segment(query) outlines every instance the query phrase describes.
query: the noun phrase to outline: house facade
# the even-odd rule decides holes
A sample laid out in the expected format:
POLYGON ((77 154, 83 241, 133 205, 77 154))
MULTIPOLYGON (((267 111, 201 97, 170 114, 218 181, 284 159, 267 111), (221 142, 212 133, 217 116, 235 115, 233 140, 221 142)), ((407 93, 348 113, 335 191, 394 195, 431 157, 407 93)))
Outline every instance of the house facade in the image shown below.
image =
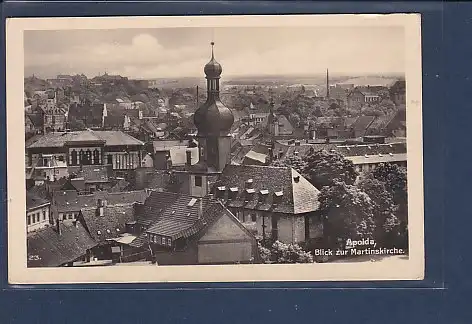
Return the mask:
POLYGON ((43 198, 37 196, 28 192, 27 191, 26 202, 26 215, 27 233, 31 232, 47 227, 51 224, 50 209, 51 205, 49 201, 43 198))
POLYGON ((86 131, 68 132, 62 132, 50 133, 42 136, 33 143, 26 147, 28 158, 27 171, 33 169, 41 167, 51 169, 53 173, 57 172, 58 164, 63 167, 86 165, 111 165, 114 172, 129 170, 133 170, 139 167, 143 157, 144 143, 130 136, 119 131, 100 131, 84 130, 86 131), (55 162, 50 164, 51 160, 55 162))

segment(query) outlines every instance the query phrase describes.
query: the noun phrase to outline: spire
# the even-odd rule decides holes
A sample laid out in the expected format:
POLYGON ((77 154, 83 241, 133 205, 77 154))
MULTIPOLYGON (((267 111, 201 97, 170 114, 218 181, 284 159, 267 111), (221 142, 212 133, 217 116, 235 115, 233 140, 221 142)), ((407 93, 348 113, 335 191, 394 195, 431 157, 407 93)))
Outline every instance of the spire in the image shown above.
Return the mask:
POLYGON ((214 57, 214 46, 215 44, 212 40, 211 45, 211 58, 213 61, 214 57))

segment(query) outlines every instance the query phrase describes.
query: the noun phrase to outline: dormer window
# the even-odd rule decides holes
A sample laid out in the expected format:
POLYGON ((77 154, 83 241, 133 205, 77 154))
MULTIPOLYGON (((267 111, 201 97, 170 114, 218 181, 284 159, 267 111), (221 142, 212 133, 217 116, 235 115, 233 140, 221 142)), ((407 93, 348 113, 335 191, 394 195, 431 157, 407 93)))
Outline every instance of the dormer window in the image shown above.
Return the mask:
POLYGON ((229 192, 231 199, 235 199, 238 195, 238 191, 239 191, 238 187, 232 187, 234 188, 229 188, 229 192))
POLYGON ((250 189, 246 189, 245 200, 245 202, 249 202, 250 201, 253 199, 253 195, 255 192, 256 191, 252 188, 248 188, 250 189))
POLYGON ((224 186, 219 186, 218 188, 217 186, 216 194, 218 198, 224 198, 225 190, 226 192, 226 187, 224 186))
POLYGON ((260 190, 259 197, 259 202, 263 203, 267 198, 269 194, 269 190, 263 189, 264 190, 260 190))

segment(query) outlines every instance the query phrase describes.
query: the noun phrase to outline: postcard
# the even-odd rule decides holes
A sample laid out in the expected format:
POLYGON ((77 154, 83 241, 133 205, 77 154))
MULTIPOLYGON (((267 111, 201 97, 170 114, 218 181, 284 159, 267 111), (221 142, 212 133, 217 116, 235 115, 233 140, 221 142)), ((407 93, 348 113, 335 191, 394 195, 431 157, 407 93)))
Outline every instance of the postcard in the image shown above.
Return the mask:
POLYGON ((32 284, 200 282, 423 280, 425 271, 424 240, 422 128, 421 16, 417 14, 355 15, 329 15, 51 18, 10 18, 6 25, 8 213, 8 276, 10 284, 32 284))

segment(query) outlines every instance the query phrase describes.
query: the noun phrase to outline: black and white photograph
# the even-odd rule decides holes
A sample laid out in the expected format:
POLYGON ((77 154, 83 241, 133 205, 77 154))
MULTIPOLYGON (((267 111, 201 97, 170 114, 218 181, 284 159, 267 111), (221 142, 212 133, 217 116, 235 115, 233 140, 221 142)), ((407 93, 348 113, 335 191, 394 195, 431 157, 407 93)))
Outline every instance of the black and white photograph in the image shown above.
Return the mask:
POLYGON ((12 283, 255 281, 402 280, 421 280, 424 274, 420 15, 412 14, 352 15, 69 18, 11 19, 7 22, 8 211, 9 277, 12 283))

